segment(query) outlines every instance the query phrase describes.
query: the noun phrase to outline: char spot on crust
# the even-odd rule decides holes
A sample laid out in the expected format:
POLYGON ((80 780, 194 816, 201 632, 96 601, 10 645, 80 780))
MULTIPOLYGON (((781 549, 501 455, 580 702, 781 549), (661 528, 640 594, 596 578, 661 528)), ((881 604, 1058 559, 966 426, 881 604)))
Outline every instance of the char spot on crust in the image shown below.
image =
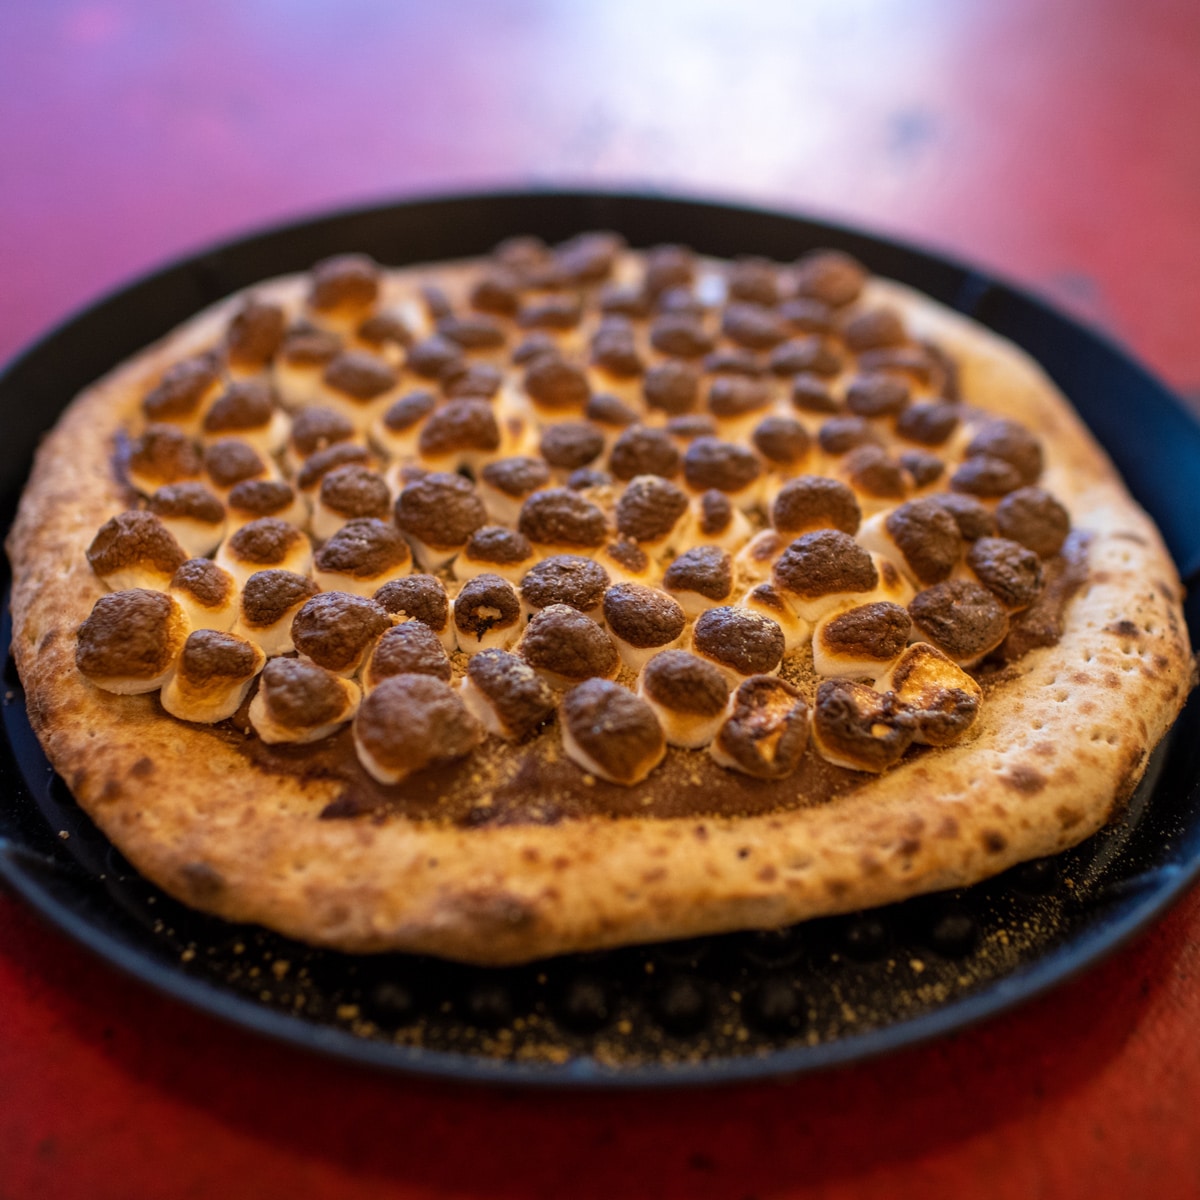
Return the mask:
POLYGON ((651 707, 642 699, 623 687, 602 679, 589 679, 568 691, 560 704, 562 724, 580 748, 607 776, 620 782, 632 782, 643 775, 648 765, 658 761, 666 750, 664 734, 651 707))
POLYGON ((308 302, 317 311, 327 312, 343 309, 367 308, 376 301, 379 290, 379 268, 373 260, 362 254, 343 254, 324 259, 315 264, 311 271, 311 286, 308 302))
POLYGON ((543 487, 550 481, 550 471, 544 459, 530 456, 515 456, 490 462, 483 468, 480 477, 482 481, 514 499, 522 499, 543 487))
POLYGON ((225 510, 219 499, 202 483, 185 481, 159 487, 150 498, 147 509, 158 518, 183 518, 216 525, 224 519, 225 510))
POLYGON ((166 370, 158 383, 143 398, 142 407, 147 419, 152 422, 186 418, 194 414, 205 396, 220 380, 216 357, 206 353, 175 363, 166 370))
POLYGON ((679 473, 680 453, 666 432, 661 429, 642 426, 632 426, 621 433, 614 444, 609 457, 609 469, 617 480, 628 481, 638 476, 655 475, 670 479, 679 473))
POLYGON ((532 545, 523 535, 504 526, 485 526, 473 532, 463 553, 467 559, 477 562, 484 562, 499 566, 511 566, 526 562, 534 556, 532 545))
POLYGON ((235 585, 231 576, 211 560, 204 558, 192 558, 181 564, 172 577, 170 588, 186 592, 207 608, 219 608, 228 602, 233 594, 235 585))
POLYGON ((357 578, 371 579, 386 572, 406 569, 411 561, 411 550, 392 523, 375 518, 360 518, 349 521, 330 538, 315 554, 314 561, 316 568, 324 572, 333 572, 357 578))
POLYGON ((1042 472, 1043 460, 1041 445, 1033 434, 1021 424, 1008 418, 993 418, 986 421, 976 430, 964 453, 968 459, 980 456, 1002 460, 1011 464, 1017 472, 1020 486, 1034 484, 1042 472))
POLYGON ((305 535, 293 525, 274 517, 262 517, 246 524, 232 534, 227 543, 230 550, 239 560, 249 563, 270 566, 282 563, 291 550, 305 541, 305 535))
POLYGON ((370 462, 370 455, 365 446, 345 441, 333 444, 316 451, 306 458, 295 479, 296 486, 303 491, 308 491, 316 487, 327 473, 341 466, 355 463, 365 465, 370 462))
POLYGON ((399 434, 414 427, 433 412, 437 402, 435 395, 428 390, 417 390, 402 396, 389 406, 383 417, 383 424, 389 431, 399 434))
POLYGON ((803 475, 787 481, 776 496, 771 512, 771 525, 783 534, 806 532, 816 528, 833 528, 849 535, 856 533, 861 522, 861 510, 853 491, 846 483, 823 476, 803 475))
POLYGON ((521 596, 532 608, 542 609, 554 604, 565 604, 582 612, 590 612, 601 605, 610 582, 608 574, 600 564, 589 558, 565 554, 550 556, 531 568, 521 581, 521 596))
POLYGON ((275 397, 269 384, 260 378, 234 381, 214 402, 205 415, 202 427, 207 434, 232 432, 263 427, 269 423, 275 409, 275 397))
POLYGON ((603 511, 580 494, 567 488, 551 488, 534 493, 523 503, 518 521, 518 530, 536 544, 596 548, 604 544, 606 533, 606 521, 603 511))
POLYGON ((936 584, 918 593, 910 603, 909 610, 915 625, 936 646, 955 659, 969 659, 985 653, 1000 643, 1008 629, 1007 614, 995 596, 982 585, 969 580, 951 579, 936 584))
POLYGON ((87 549, 87 558, 95 573, 102 577, 130 567, 145 566, 169 576, 187 559, 187 555, 158 516, 146 510, 129 510, 112 517, 102 525, 87 549))
POLYGON ((591 390, 585 371, 580 367, 561 358, 547 354, 534 359, 526 370, 524 382, 526 392, 538 404, 549 409, 582 409, 587 405, 591 390))
POLYGON ((167 669, 178 647, 172 635, 177 605, 164 593, 139 588, 105 594, 98 599, 78 631, 75 660, 78 668, 86 677, 97 679, 118 676, 151 679, 167 669))
POLYGON ((396 522, 402 531, 431 546, 447 548, 464 546, 473 532, 488 522, 485 506, 468 480, 453 473, 432 473, 404 487, 396 501, 395 510, 396 522))
POLYGON ((387 629, 383 632, 372 653, 367 673, 369 679, 373 682, 401 674, 415 674, 428 675, 449 683, 452 677, 452 666, 438 635, 423 621, 412 619, 387 629))
POLYGON ((522 637, 519 649, 520 656, 532 666, 573 682, 594 677, 608 678, 615 674, 618 664, 618 653, 609 635, 588 617, 566 605, 557 604, 542 610, 532 616, 522 637))
POLYGON ((900 654, 906 645, 912 626, 912 620, 906 609, 894 603, 883 601, 856 606, 833 617, 823 628, 821 636, 828 649, 834 653, 866 656, 883 662, 900 654))
POLYGON ((879 574, 869 554, 847 534, 839 530, 823 529, 804 534, 792 541, 776 563, 774 569, 776 583, 786 591, 803 597, 814 598, 837 592, 867 592, 878 586, 879 574))
POLYGON ((716 607, 699 615, 693 630, 693 645, 697 651, 745 676, 771 673, 779 667, 785 651, 785 639, 781 628, 776 622, 762 614, 738 607, 716 607))
POLYGON ((467 668, 468 678, 493 709, 509 736, 518 740, 527 737, 552 718, 555 710, 554 694, 542 678, 521 657, 502 650, 490 649, 471 656, 467 668))
POLYGON ((653 542, 670 534, 689 508, 686 494, 669 480, 653 475, 640 475, 632 480, 622 494, 616 509, 616 527, 622 536, 643 543, 653 542))
POLYGON ((241 613, 247 624, 261 628, 269 627, 317 593, 319 589, 312 580, 283 569, 274 568, 256 572, 250 576, 243 588, 241 599, 241 613))
POLYGON ((252 643, 232 634, 206 629, 198 629, 191 633, 184 644, 178 666, 179 674, 193 684, 203 685, 215 679, 247 679, 256 673, 260 657, 252 643))
POLYGON ((600 430, 585 422, 579 421, 547 425, 542 431, 539 449, 543 458, 550 466, 569 471, 585 467, 594 462, 603 451, 605 442, 600 430))
POLYGON ((744 680, 735 692, 729 716, 717 734, 714 747, 739 770, 756 778, 772 779, 785 778, 798 767, 808 743, 811 720, 809 707, 795 686, 775 677, 760 676, 744 680))
POLYGON ((746 447, 709 437, 699 437, 692 442, 685 453, 683 462, 685 479, 690 487, 699 492, 712 488, 727 493, 737 493, 755 482, 761 474, 761 466, 755 455, 746 447))
POLYGON ((453 603, 454 622, 457 629, 481 640, 491 629, 511 627, 516 624, 520 616, 520 601, 516 590, 510 582, 495 574, 485 573, 474 577, 464 583, 453 603))
POLYGON ((1004 537, 1026 546, 1042 557, 1051 557, 1060 551, 1070 531, 1070 517, 1064 506, 1050 493, 1038 487, 1024 487, 1011 492, 1000 501, 995 510, 995 522, 998 532, 1004 537))
POLYGON ((719 546, 696 546, 674 559, 665 572, 663 580, 664 587, 679 592, 694 592, 710 600, 718 601, 727 598, 731 594, 733 583, 733 572, 731 556, 719 546))
POLYGON ((225 438, 209 444, 204 453, 204 467, 210 477, 218 487, 230 488, 240 481, 266 474, 267 468, 261 456, 251 445, 237 438, 225 438))
POLYGON ((931 499, 918 499, 902 504, 886 517, 886 530, 900 550, 905 560, 921 584, 928 585, 947 578, 958 561, 963 547, 963 539, 953 515, 943 506, 931 499))
POLYGON ((1020 609, 1028 607, 1040 592, 1043 582, 1043 572, 1040 559, 1033 550, 1009 539, 984 537, 970 545, 966 558, 967 564, 983 584, 1009 609, 1020 609))
POLYGON ((613 635, 635 648, 644 649, 665 645, 675 640, 682 634, 686 621, 684 611, 673 598, 656 588, 634 583, 621 583, 609 588, 603 598, 603 611, 606 622, 613 635))
POLYGON ((250 297, 241 306, 231 319, 225 333, 226 350, 231 364, 249 368, 263 366, 272 360, 282 345, 285 326, 285 316, 282 308, 274 303, 250 297))
POLYGON ((670 359, 649 368, 644 377, 643 392, 647 405, 671 415, 675 415, 692 411, 696 406, 699 396, 700 374, 695 366, 678 359, 670 359))
POLYGON ((354 666, 372 642, 391 626, 390 615, 376 602, 351 594, 333 591, 320 593, 307 600, 293 619, 291 631, 295 649, 326 669, 341 672, 354 666))
POLYGON ((450 604, 444 585, 434 576, 419 573, 388 581, 382 585, 373 598, 392 614, 420 621, 437 633, 445 630, 449 621, 450 604))
POLYGON ((641 685, 645 696, 674 712, 692 714, 704 717, 715 717, 723 711, 728 699, 729 685, 721 671, 711 663, 683 650, 666 650, 657 654, 646 664, 641 685))
POLYGON ((177 427, 166 424, 150 424, 132 445, 129 461, 129 469, 163 483, 173 483, 196 476, 201 470, 202 462, 200 454, 190 437, 177 427))
POLYGON ((389 515, 391 506, 390 492, 382 476, 360 464, 348 464, 331 471, 322 478, 319 495, 322 504, 340 516, 348 518, 384 518, 389 515))
POLYGON ((272 516, 289 508, 295 500, 295 492, 291 485, 283 480, 263 479, 249 479, 236 484, 229 492, 228 503, 230 508, 239 513, 251 514, 256 517, 272 516))
POLYGON ((499 448, 501 441, 500 428, 491 405, 487 401, 476 398, 464 398, 450 401, 430 414, 419 435, 418 448, 423 455, 436 456, 468 451, 493 452, 499 448))

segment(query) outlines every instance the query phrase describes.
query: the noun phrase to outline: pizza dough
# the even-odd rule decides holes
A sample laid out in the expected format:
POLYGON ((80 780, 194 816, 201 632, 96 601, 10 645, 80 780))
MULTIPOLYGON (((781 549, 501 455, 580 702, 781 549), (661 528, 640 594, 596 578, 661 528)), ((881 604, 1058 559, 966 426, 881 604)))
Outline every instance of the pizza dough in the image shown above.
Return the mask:
POLYGON ((965 884, 1080 841, 1119 811, 1193 683, 1179 581, 1158 535, 1066 402, 1032 360, 983 328, 832 253, 787 264, 706 261, 676 246, 635 253, 610 235, 584 235, 556 248, 517 238, 486 261, 386 271, 357 255, 326 261, 305 276, 268 281, 203 313, 84 392, 43 444, 8 545, 14 568, 14 650, 37 735, 80 803, 144 875, 192 906, 347 951, 411 950, 485 964, 739 928, 768 928, 965 884))

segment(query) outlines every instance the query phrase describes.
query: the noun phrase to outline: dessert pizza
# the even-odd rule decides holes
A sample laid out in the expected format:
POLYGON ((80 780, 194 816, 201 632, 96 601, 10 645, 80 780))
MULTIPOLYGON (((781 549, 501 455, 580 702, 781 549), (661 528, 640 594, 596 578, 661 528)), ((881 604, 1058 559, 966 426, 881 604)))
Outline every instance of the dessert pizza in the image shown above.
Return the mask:
POLYGON ((195 907, 346 951, 411 950, 485 964, 736 928, 768 928, 968 883, 1079 841, 1119 812, 1192 684, 1178 578, 1158 535, 1064 399, 1025 354, 974 323, 830 250, 789 262, 708 259, 674 244, 634 252, 616 235, 590 232, 553 248, 534 238, 512 238, 486 259, 390 270, 357 253, 320 261, 308 274, 267 281, 208 310, 87 389, 43 443, 12 534, 14 650, 36 732, 80 804, 146 877, 195 907))

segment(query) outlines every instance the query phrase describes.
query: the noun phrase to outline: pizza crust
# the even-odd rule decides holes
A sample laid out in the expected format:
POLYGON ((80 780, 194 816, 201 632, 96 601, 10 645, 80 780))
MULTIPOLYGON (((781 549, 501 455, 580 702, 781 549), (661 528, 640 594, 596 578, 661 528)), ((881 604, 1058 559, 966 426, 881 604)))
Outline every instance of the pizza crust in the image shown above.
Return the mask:
MULTIPOLYGON (((406 950, 479 963, 511 963, 559 953, 744 928, 769 928, 975 882, 1020 861, 1066 849, 1102 826, 1132 793, 1151 751, 1176 717, 1192 684, 1192 662, 1177 574, 1154 526, 1128 495, 1105 455, 1040 368, 1012 344, 902 286, 875 280, 871 296, 900 307, 914 334, 933 338, 959 361, 963 393, 973 405, 1012 416, 1040 437, 1047 459, 1042 483, 1069 508, 1074 526, 1090 533, 1088 584, 1071 600, 1061 641, 1020 658, 988 695, 980 720, 961 744, 925 753, 823 805, 752 817, 653 818, 608 816, 476 829, 387 815, 319 821, 338 785, 255 769, 228 739, 166 717, 155 696, 118 697, 97 690, 74 669, 75 631, 104 590, 83 554, 100 523, 130 501, 107 448, 137 413, 141 394, 168 364, 211 343, 234 309, 236 297, 207 312, 84 392, 43 444, 7 546, 14 566, 14 651, 34 729, 80 804, 144 875, 180 900, 231 920, 257 922, 295 938, 352 952, 406 950)), ((294 278, 271 286, 289 296, 302 285, 294 278)))

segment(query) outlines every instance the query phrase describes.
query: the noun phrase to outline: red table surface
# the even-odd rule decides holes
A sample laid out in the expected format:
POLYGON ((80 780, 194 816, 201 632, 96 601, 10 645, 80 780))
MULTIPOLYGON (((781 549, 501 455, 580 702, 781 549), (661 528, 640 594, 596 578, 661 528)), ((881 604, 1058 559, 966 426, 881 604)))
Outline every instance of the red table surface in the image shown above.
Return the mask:
MULTIPOLYGON (((332 3, 231 0, 166 5, 147 0, 0 3, 0 360, 111 286, 207 242, 316 210, 408 195, 543 184, 639 187, 798 209, 929 245, 1010 277, 1109 332, 1183 393, 1200 393, 1200 7, 1193 0, 954 3, 950 0, 552 3, 548 0, 410 5, 373 0, 332 3)), ((1200 898, 1193 894, 1157 927, 1086 976, 1000 1020, 889 1059, 805 1079, 714 1091, 570 1095, 460 1088, 375 1075, 260 1041, 182 1008, 115 974, 0 893, 0 1198, 153 1196, 606 1197, 1190 1197, 1200 1194, 1200 898)))

